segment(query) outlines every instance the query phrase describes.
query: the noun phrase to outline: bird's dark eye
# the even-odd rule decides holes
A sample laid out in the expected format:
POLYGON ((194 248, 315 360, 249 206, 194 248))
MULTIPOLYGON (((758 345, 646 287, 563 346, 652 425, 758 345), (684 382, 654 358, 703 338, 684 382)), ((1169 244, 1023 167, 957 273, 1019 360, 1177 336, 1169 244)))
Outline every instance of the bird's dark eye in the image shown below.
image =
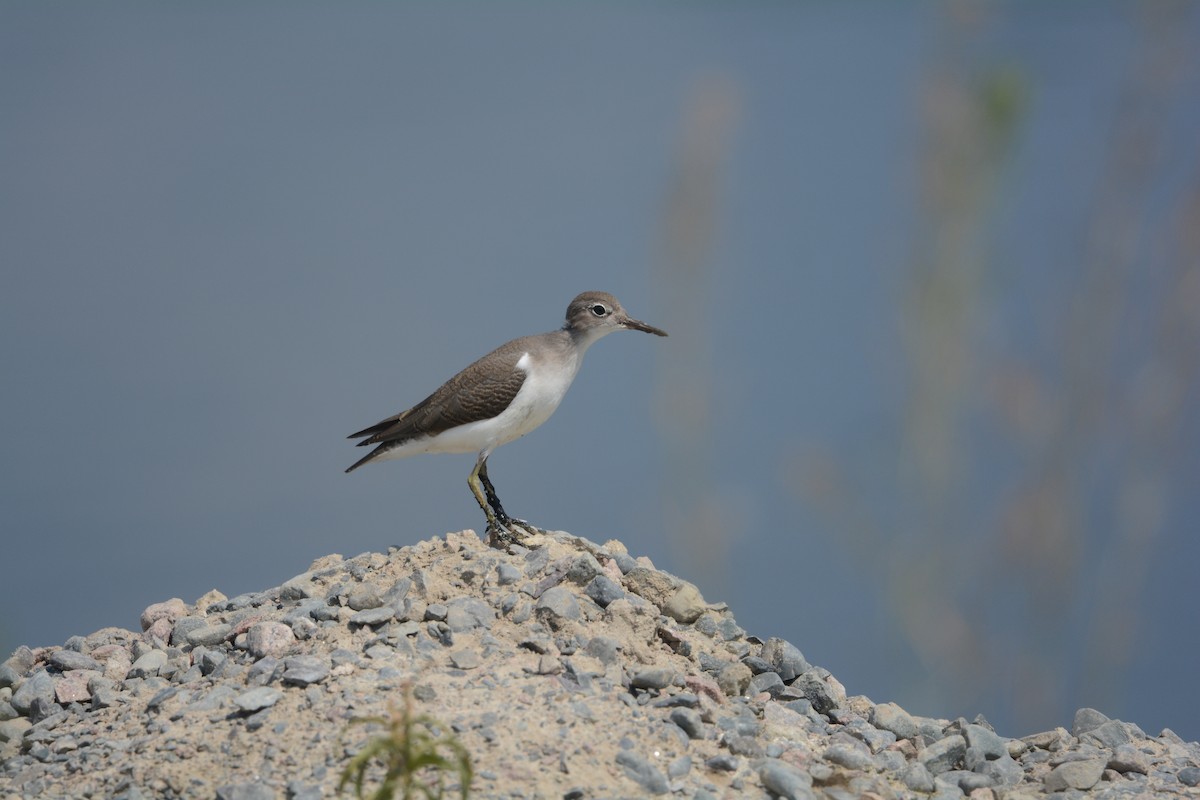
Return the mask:
POLYGON ((591 310, 594 315, 598 317, 604 317, 608 312, 607 308, 601 304, 596 304, 591 307, 591 310))

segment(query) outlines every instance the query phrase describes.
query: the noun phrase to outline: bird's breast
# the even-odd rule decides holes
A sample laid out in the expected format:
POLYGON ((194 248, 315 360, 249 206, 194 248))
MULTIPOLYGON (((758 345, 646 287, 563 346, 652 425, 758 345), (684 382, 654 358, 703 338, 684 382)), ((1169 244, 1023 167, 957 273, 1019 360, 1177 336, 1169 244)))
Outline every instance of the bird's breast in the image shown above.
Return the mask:
POLYGON ((525 371, 527 376, 510 409, 513 413, 512 423, 517 430, 515 438, 531 431, 549 418, 565 396, 578 370, 578 358, 569 358, 557 363, 553 368, 535 361, 529 353, 524 353, 517 363, 517 367, 525 371))

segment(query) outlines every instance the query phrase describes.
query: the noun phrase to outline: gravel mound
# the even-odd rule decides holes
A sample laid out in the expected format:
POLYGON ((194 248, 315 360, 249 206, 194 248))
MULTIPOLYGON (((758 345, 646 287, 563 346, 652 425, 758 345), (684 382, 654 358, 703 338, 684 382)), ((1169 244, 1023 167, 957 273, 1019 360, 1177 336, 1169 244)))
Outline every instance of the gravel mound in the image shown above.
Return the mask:
POLYGON ((1200 747, 1164 730, 1157 737, 1091 709, 1078 710, 1071 726, 1019 738, 1002 737, 983 719, 933 720, 847 692, 829 671, 813 665, 789 642, 746 635, 725 605, 707 603, 695 586, 630 556, 618 541, 601 546, 564 533, 546 534, 500 552, 468 531, 350 559, 330 554, 278 588, 228 599, 214 590, 190 606, 177 598, 148 607, 137 632, 110 627, 47 649, 20 648, 0 666, 0 798, 224 798, 230 800, 334 797, 342 769, 375 731, 349 719, 386 714, 410 685, 416 709, 443 722, 470 752, 475 768, 472 796, 524 798, 680 797, 697 798, 959 798, 1012 800, 1042 796, 1113 798, 1200 796, 1200 747))

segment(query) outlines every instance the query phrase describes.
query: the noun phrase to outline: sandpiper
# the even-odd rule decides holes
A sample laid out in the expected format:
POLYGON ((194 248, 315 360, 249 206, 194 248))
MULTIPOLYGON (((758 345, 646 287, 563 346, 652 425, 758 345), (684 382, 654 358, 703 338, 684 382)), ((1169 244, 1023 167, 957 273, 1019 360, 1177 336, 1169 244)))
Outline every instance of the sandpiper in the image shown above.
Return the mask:
POLYGON ((612 294, 592 291, 577 295, 568 306, 565 324, 560 330, 514 339, 472 363, 418 404, 348 437, 361 440, 357 446, 377 445, 370 453, 346 469, 347 474, 370 461, 402 458, 423 453, 479 453, 467 483, 487 519, 489 535, 501 543, 516 538, 515 527, 536 531, 535 527, 506 514, 487 473, 487 460, 494 449, 525 435, 546 421, 559 405, 577 373, 585 353, 594 342, 615 330, 630 329, 667 337, 666 332, 630 317, 612 294))

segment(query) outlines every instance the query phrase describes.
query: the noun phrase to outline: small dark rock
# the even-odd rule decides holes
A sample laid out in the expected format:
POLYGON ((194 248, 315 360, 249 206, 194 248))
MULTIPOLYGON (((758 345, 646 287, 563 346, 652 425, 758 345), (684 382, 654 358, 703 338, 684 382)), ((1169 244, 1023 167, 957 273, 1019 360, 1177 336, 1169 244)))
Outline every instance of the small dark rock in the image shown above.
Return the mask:
POLYGON ((610 603, 625 597, 626 593, 620 585, 606 575, 597 575, 585 586, 584 593, 598 605, 603 608, 607 607, 610 603))
POLYGON ((752 677, 748 683, 745 694, 752 697, 763 692, 767 692, 773 698, 778 696, 785 686, 780 676, 774 672, 762 672, 752 677))
POLYGON ((815 796, 812 791, 812 777, 794 766, 776 758, 766 758, 759 768, 759 778, 762 782, 764 787, 774 795, 791 800, 806 800, 815 796))
POLYGON ((582 614, 579 604, 574 594, 569 590, 561 586, 554 586, 542 594, 535 607, 535 613, 538 618, 555 630, 560 629, 566 622, 580 619, 582 614))
POLYGON ((1057 766, 1046 776, 1043 782, 1046 790, 1050 792, 1061 792, 1069 789, 1088 790, 1099 782, 1106 766, 1106 759, 1089 759, 1085 760, 1068 761, 1057 766))
POLYGON ((1180 783, 1190 787, 1195 787, 1200 785, 1200 768, 1193 766, 1183 768, 1177 773, 1177 777, 1180 783))
POLYGON ((323 680, 330 674, 330 663, 321 657, 310 655, 299 655, 283 659, 284 669, 281 679, 285 683, 300 686, 306 686, 323 680))
POLYGON ((715 771, 736 772, 739 766, 739 759, 735 756, 722 754, 710 758, 705 761, 706 768, 715 771))
POLYGON ((790 682, 812 668, 800 651, 793 645, 781 638, 772 637, 763 645, 761 657, 771 665, 772 671, 776 672, 784 682, 790 682))
POLYGON ((1109 721, 1109 717, 1094 709, 1084 707, 1077 710, 1074 717, 1071 734, 1077 738, 1109 721))
POLYGON ((49 658, 49 663, 63 671, 72 670, 87 670, 100 671, 104 668, 93 659, 73 650, 64 649, 55 651, 49 658))
POLYGON ((631 688, 662 690, 673 684, 677 674, 670 668, 643 669, 633 675, 630 681, 631 688))
POLYGON ((363 626, 376 627, 392 620, 396 618, 396 612, 394 608, 390 606, 381 606, 381 607, 363 610, 355 613, 348 619, 351 626, 363 626))
POLYGON ((670 789, 667 777, 656 767, 645 758, 636 754, 629 750, 622 750, 616 755, 616 763, 621 766, 626 776, 635 781, 651 794, 656 795, 666 794, 670 789))
POLYGON ((963 736, 955 734, 944 738, 931 744, 919 753, 917 757, 920 763, 924 764, 931 774, 935 776, 955 768, 961 764, 966 750, 966 743, 963 736))
POLYGON ((276 800, 276 795, 273 789, 263 783, 245 783, 220 787, 216 791, 216 800, 276 800))
POLYGON ((704 726, 700 714, 693 709, 679 707, 673 709, 668 718, 682 730, 691 739, 704 739, 704 726))

